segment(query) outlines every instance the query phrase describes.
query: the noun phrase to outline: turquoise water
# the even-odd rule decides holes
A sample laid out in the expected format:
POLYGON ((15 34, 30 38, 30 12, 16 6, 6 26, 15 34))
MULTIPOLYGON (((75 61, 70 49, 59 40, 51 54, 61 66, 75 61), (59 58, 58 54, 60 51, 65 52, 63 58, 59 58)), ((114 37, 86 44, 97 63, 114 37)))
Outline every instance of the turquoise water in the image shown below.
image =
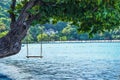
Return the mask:
MULTIPOLYGON (((0 61, 0 73, 5 75, 12 79, 13 80, 120 80, 120 43, 66 43, 58 44, 60 43, 56 44, 43 44, 43 56, 45 56, 41 59, 27 59, 26 56, 26 45, 23 47, 19 54, 8 58, 2 59, 0 61)), ((40 45, 38 44, 29 44, 29 51, 30 55, 39 55, 40 51, 40 45)))

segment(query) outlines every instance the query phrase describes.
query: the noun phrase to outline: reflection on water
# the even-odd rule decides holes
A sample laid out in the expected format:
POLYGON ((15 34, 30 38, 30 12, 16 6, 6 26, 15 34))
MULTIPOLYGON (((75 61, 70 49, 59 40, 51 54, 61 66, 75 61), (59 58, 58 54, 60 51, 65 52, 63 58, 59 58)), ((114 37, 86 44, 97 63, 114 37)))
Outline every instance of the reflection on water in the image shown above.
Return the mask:
MULTIPOLYGON (((120 48, 120 43, 77 43, 71 43, 69 44, 44 44, 43 47, 43 59, 26 59, 26 47, 24 46, 19 54, 9 58, 3 59, 0 60, 0 73, 6 74, 7 75, 14 80, 120 80, 120 48)), ((30 44, 29 46, 31 55, 38 55, 39 53, 39 45, 37 44, 30 44)))

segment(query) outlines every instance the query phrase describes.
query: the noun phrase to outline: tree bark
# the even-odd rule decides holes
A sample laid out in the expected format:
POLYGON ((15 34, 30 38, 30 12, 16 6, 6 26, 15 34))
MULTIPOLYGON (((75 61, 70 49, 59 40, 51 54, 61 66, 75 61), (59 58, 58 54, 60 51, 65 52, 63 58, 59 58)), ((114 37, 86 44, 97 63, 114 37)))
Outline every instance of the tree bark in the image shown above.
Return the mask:
POLYGON ((21 41, 25 36, 28 29, 27 27, 23 26, 23 24, 19 25, 17 23, 13 26, 16 28, 12 28, 6 36, 0 39, 0 58, 6 57, 9 56, 16 54, 20 51, 21 47, 21 41))
MULTIPOLYGON (((12 13, 10 13, 11 23, 10 27, 11 29, 6 36, 5 36, 1 38, 0 39, 0 58, 2 58, 17 54, 21 49, 21 41, 26 35, 28 29, 29 29, 31 22, 35 19, 41 15, 38 14, 31 16, 33 17, 28 17, 32 14, 27 13, 27 10, 30 9, 38 3, 39 2, 36 2, 40 0, 30 0, 30 1, 26 3, 21 11, 21 12, 18 18, 16 20, 16 16, 12 13)), ((14 2, 11 4, 11 8, 14 12, 16 0, 11 0, 14 2)))

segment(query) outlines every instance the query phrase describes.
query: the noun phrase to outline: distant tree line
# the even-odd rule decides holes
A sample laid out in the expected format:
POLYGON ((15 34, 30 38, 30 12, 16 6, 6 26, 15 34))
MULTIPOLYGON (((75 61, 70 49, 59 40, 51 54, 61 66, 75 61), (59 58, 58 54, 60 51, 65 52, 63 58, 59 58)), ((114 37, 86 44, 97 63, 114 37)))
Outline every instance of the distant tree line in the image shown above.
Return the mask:
POLYGON ((77 27, 73 25, 71 25, 68 23, 63 22, 59 22, 56 24, 47 23, 41 26, 42 25, 37 25, 33 26, 30 28, 28 33, 26 37, 23 41, 24 42, 28 41, 29 42, 38 42, 42 40, 43 41, 71 41, 86 40, 116 40, 120 39, 120 29, 118 29, 110 31, 106 31, 103 33, 97 33, 92 35, 94 36, 90 37, 88 33, 85 33, 79 34, 77 30, 77 27))

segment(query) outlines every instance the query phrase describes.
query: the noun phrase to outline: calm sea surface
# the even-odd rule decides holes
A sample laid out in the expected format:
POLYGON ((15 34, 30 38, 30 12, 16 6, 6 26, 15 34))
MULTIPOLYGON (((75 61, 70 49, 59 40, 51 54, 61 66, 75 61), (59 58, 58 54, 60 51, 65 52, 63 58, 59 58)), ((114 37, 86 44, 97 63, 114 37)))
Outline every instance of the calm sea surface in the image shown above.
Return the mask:
MULTIPOLYGON (((2 74, 10 78, 10 79, 0 77, 0 80, 120 80, 120 43, 62 43, 54 44, 56 43, 52 44, 43 44, 43 58, 41 59, 37 58, 33 58, 27 59, 26 56, 26 45, 23 46, 20 52, 20 53, 14 56, 8 58, 0 59, 0 74, 2 74)), ((29 44, 29 55, 39 55, 40 53, 40 45, 38 44, 29 44)))

